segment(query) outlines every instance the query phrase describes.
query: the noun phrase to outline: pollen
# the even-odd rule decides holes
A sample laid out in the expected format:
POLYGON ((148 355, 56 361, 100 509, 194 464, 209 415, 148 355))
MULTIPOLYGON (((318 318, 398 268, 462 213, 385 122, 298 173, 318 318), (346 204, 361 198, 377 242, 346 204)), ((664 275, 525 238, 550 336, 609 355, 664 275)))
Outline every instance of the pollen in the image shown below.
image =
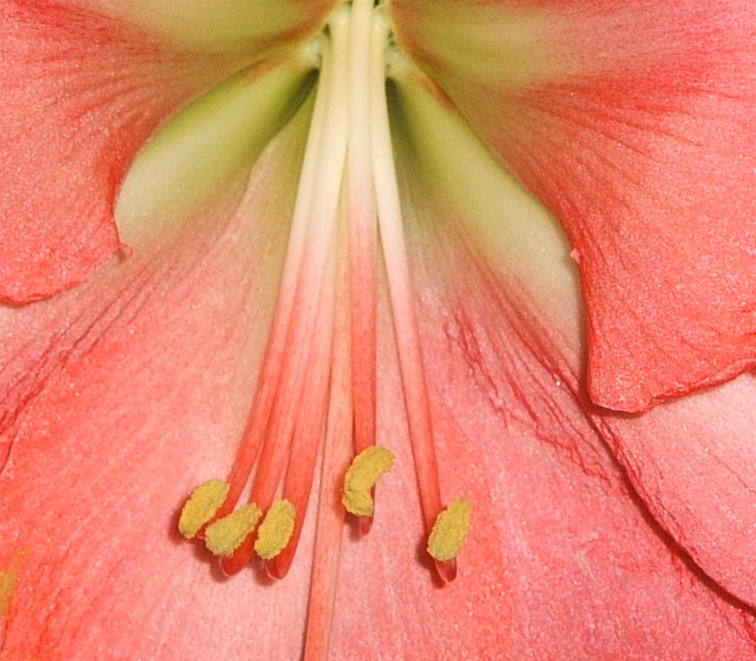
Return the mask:
POLYGON ((454 559, 460 552, 468 535, 470 527, 473 510, 469 501, 463 498, 457 498, 445 509, 438 515, 428 540, 427 551, 437 561, 448 561, 454 559))
POLYGON ((205 540, 207 548, 215 555, 229 557, 239 548, 247 537, 254 529, 262 515, 262 510, 254 503, 250 503, 213 523, 207 528, 205 540))
POLYGON ((217 479, 212 479, 202 484, 193 491, 181 511, 178 527, 181 534, 188 539, 194 538, 204 525, 213 518, 215 514, 224 502, 229 492, 229 484, 217 479))
POLYGON ((287 545, 294 531, 296 510, 293 504, 287 498, 274 503, 268 511, 263 522, 258 529, 257 538, 254 547, 255 552, 264 560, 269 560, 277 556, 287 545))
POLYGON ((392 468, 394 463, 394 455, 386 448, 379 446, 371 446, 358 454, 353 460, 345 475, 342 496, 342 502, 347 511, 357 516, 372 516, 374 508, 374 502, 371 491, 380 477, 392 468))

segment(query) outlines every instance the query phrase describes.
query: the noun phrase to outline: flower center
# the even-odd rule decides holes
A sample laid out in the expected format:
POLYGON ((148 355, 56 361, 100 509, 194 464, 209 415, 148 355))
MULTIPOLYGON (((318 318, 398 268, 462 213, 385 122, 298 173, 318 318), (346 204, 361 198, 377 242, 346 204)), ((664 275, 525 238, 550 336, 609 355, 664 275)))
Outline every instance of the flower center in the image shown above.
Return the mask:
MULTIPOLYGON (((355 517, 360 534, 369 532, 376 507, 376 482, 394 465, 394 455, 376 442, 376 324, 378 259, 384 261, 411 447, 428 541, 427 548, 441 578, 448 582, 456 576, 456 559, 466 536, 471 516, 470 503, 460 498, 443 510, 435 454, 434 439, 392 148, 386 95, 387 53, 396 51, 383 9, 369 0, 356 0, 337 7, 323 32, 307 46, 320 71, 275 314, 251 410, 233 467, 226 481, 210 480, 193 491, 181 513, 179 529, 186 538, 202 538, 228 576, 239 571, 257 554, 270 577, 283 578, 293 560, 309 499, 318 457, 322 457, 320 505, 316 533, 316 557, 333 542, 346 516, 355 517), (334 521, 328 496, 339 485, 342 509, 334 521), (237 507, 240 497, 249 489, 248 504, 237 507)), ((313 582, 319 579, 316 565, 313 582)))

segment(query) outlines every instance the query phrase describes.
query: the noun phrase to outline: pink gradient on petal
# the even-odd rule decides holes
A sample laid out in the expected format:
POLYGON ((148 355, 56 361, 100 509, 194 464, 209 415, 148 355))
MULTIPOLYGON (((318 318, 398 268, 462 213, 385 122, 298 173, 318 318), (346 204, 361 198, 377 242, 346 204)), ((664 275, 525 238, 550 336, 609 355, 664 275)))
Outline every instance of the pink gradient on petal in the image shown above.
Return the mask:
POLYGON ((400 40, 444 89, 494 152, 560 219, 578 255, 588 316, 590 393, 597 404, 624 411, 645 410, 669 398, 727 380, 754 364, 756 353, 756 222, 756 161, 756 135, 751 126, 756 94, 752 79, 756 43, 752 33, 751 2, 676 3, 563 1, 540 3, 516 1, 473 4, 457 1, 398 0, 391 5, 400 40), (471 18, 486 16, 491 26, 478 50, 454 49, 449 44, 462 43, 471 18), (524 63, 508 60, 512 45, 507 38, 517 37, 517 48, 528 56, 524 63), (501 62, 501 76, 494 67, 461 71, 478 57, 485 63, 501 62), (446 26, 443 38, 429 41, 430 27, 446 26), (506 37, 494 39, 498 28, 506 37))
MULTIPOLYGON (((6 627, 4 652, 11 658, 132 658, 158 656, 162 658, 235 658, 251 646, 270 659, 295 656, 302 643, 297 636, 278 636, 281 630, 303 630, 309 568, 306 562, 293 564, 290 580, 266 591, 267 602, 256 599, 255 578, 226 583, 210 570, 209 559, 181 542, 175 531, 177 512, 188 491, 209 475, 221 473, 232 459, 245 418, 260 353, 258 325, 268 324, 275 291, 266 285, 273 265, 257 259, 251 246, 274 251, 281 248, 276 223, 267 218, 251 224, 244 204, 229 231, 219 238, 200 231, 171 253, 171 269, 155 273, 156 280, 136 308, 126 309, 85 352, 71 351, 61 370, 47 379, 21 417, 11 458, 0 479, 4 554, 30 550, 14 598, 14 609, 6 627), (191 270, 180 268, 182 259, 192 264, 191 270)), ((306 533, 300 543, 306 558, 312 538, 306 533)), ((257 189, 249 197, 258 204, 264 191, 257 189)), ((104 272, 87 283, 93 288, 104 272)))
MULTIPOLYGON (((480 477, 491 489, 490 511, 497 523, 502 554, 512 583, 512 658, 563 659, 592 658, 626 660, 701 658, 748 658, 753 654, 756 619, 752 610, 734 599, 705 575, 655 523, 603 441, 599 429, 605 423, 581 393, 572 348, 563 338, 551 336, 532 313, 539 303, 529 297, 501 263, 493 279, 481 278, 473 255, 463 256, 458 243, 448 245, 446 266, 455 279, 438 278, 427 250, 413 262, 427 294, 421 306, 429 380, 437 386, 436 415, 444 402, 451 410, 464 436, 470 458, 463 465, 479 465, 480 477)), ((457 453, 456 463, 464 452, 458 445, 444 445, 447 454, 457 453)))
POLYGON ((744 374, 729 384, 662 406, 643 416, 620 419, 609 417, 603 421, 608 441, 654 516, 691 555, 695 562, 725 589, 756 608, 756 570, 752 562, 756 552, 756 459, 752 450, 756 439, 756 378, 750 374, 744 374))
POLYGON ((0 57, 4 63, 0 75, 4 101, 0 107, 0 149, 3 185, 0 189, 0 300, 22 304, 53 295, 87 278, 121 247, 113 220, 113 206, 120 183, 132 159, 157 126, 185 102, 238 67, 231 56, 200 58, 179 54, 116 21, 87 10, 70 8, 56 3, 36 1, 27 3, 5 2, 0 9, 0 57))

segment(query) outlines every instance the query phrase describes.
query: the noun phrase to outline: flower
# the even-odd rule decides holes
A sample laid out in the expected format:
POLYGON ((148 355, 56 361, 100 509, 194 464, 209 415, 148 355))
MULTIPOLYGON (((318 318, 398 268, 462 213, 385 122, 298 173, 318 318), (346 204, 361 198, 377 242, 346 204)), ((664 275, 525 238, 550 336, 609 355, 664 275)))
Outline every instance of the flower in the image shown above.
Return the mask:
MULTIPOLYGON (((7 1, 0 10, 3 96, 0 250, 2 349, 2 526, 0 608, 2 649, 9 658, 291 658, 331 654, 336 658, 703 658, 744 658, 753 653, 753 596, 752 373, 754 336, 752 61, 747 4, 543 3, 396 0, 375 10, 366 2, 178 3, 7 1), (274 500, 280 480, 294 505, 296 548, 289 571, 276 556, 226 580, 202 545, 178 535, 179 511, 192 488, 241 464, 239 488, 248 488, 244 438, 259 409, 271 417, 252 487, 274 500), (424 547, 442 498, 473 503, 473 521, 455 579, 441 588, 424 547), (375 488, 376 508, 345 527, 341 490, 370 496, 372 480, 342 485, 350 461, 352 416, 359 447, 389 446, 396 459, 375 488), (341 69, 360 71, 338 33, 379 34, 378 86, 364 78, 340 87, 341 69), (339 103, 347 90, 372 90, 374 104, 339 103), (382 224, 376 237, 370 189, 382 224)), ((449 580, 453 569, 442 555, 438 573, 449 580)), ((364 56, 373 37, 351 42, 364 56)))

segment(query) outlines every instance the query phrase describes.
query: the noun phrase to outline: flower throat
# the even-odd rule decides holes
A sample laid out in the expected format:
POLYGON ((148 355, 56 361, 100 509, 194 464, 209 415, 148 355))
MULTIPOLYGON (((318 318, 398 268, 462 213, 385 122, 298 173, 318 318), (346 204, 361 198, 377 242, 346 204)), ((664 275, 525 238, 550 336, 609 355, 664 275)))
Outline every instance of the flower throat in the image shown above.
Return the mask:
POLYGON ((178 529, 187 538, 201 538, 227 575, 236 574, 257 555, 269 577, 283 578, 292 563, 299 539, 319 457, 321 469, 313 580, 336 571, 329 549, 339 546, 344 521, 351 516, 360 535, 368 534, 375 514, 375 484, 394 465, 394 454, 376 441, 377 374, 376 361, 377 282, 379 259, 383 258, 414 465, 427 538, 427 550, 441 579, 448 582, 456 577, 456 558, 467 535, 473 508, 461 497, 443 509, 435 454, 434 439, 392 148, 386 93, 387 61, 402 57, 391 39, 390 27, 381 7, 368 0, 355 0, 337 7, 322 33, 305 46, 319 74, 278 298, 255 395, 235 460, 226 480, 212 479, 195 489, 182 509, 178 529), (241 496, 248 490, 247 504, 237 507, 241 496), (331 494, 339 492, 341 502, 330 503, 331 494))

